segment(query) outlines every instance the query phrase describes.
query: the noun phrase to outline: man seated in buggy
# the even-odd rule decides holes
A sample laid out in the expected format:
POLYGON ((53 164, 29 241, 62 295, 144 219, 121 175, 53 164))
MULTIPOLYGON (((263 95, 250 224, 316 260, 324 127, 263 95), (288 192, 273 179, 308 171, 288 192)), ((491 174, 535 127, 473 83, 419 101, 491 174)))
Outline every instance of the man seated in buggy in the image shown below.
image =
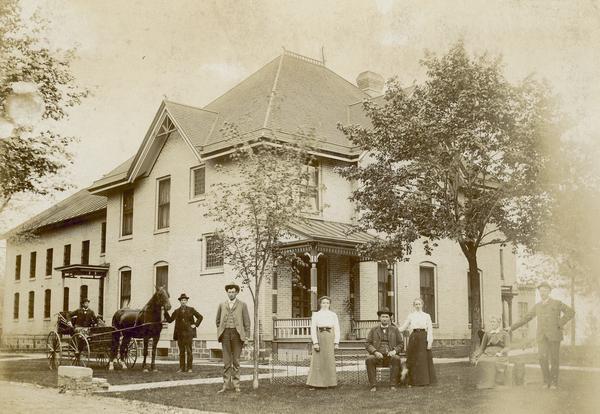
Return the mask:
POLYGON ((81 303, 81 307, 73 312, 69 312, 68 316, 68 320, 74 325, 76 332, 84 330, 88 330, 89 327, 98 325, 102 320, 102 319, 95 315, 95 313, 89 307, 90 302, 88 298, 84 298, 81 303))

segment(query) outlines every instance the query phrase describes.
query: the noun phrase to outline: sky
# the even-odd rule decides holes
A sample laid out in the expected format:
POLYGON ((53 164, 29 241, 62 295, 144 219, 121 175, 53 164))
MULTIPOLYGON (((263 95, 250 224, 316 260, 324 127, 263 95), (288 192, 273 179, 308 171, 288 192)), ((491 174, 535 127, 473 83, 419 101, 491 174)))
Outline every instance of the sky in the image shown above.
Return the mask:
POLYGON ((200 107, 204 106, 287 49, 320 60, 323 52, 327 66, 351 82, 364 70, 378 72, 386 78, 397 76, 402 83, 409 84, 423 80, 424 72, 419 62, 426 50, 442 55, 460 38, 464 39, 467 49, 474 53, 503 54, 506 76, 515 82, 533 72, 548 80, 563 102, 563 106, 576 120, 578 136, 593 143, 600 103, 600 8, 598 1, 455 1, 450 2, 381 0, 375 1, 266 1, 108 0, 99 1, 79 0, 20 1, 26 14, 35 10, 49 21, 47 40, 56 48, 76 48, 77 59, 71 67, 79 83, 93 92, 56 127, 61 133, 77 137, 80 141, 72 147, 75 162, 66 173, 74 188, 51 199, 28 201, 25 207, 14 211, 3 226, 9 227, 92 182, 135 153, 163 98, 200 107))

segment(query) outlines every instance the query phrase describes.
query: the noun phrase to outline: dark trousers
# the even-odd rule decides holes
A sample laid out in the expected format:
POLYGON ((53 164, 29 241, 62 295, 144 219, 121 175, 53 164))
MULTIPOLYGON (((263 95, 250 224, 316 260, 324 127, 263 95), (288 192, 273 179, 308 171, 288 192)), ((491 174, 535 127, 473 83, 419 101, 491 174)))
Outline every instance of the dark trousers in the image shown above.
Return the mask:
POLYGON ((179 350, 179 366, 182 371, 186 371, 192 369, 193 358, 192 349, 192 338, 184 337, 182 338, 178 338, 177 342, 179 350))
POLYGON ((230 388, 232 385, 235 389, 239 387, 240 377, 240 357, 243 343, 236 328, 225 328, 222 337, 222 344, 224 368, 223 376, 224 382, 224 388, 230 388))
POLYGON ((401 364, 401 360, 400 356, 396 355, 390 357, 385 355, 384 358, 380 359, 373 355, 369 355, 365 362, 366 365, 369 383, 372 387, 376 385, 376 366, 390 366, 390 385, 397 385, 399 380, 399 375, 401 364))
POLYGON ((538 340, 538 351, 539 361, 543 376, 544 383, 549 384, 558 384, 559 364, 559 357, 560 341, 552 341, 544 337, 538 340))

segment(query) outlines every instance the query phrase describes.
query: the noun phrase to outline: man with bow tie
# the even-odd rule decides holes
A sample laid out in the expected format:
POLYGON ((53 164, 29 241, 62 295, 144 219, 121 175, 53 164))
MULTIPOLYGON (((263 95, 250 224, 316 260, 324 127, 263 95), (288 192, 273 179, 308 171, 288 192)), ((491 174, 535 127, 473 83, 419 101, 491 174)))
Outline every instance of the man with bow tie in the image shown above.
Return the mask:
POLYGON ((81 303, 81 307, 74 311, 69 314, 71 320, 75 328, 88 328, 98 323, 98 319, 94 312, 89 308, 90 301, 86 298, 84 298, 81 303))
POLYGON ((177 309, 170 316, 165 309, 164 314, 165 320, 170 323, 175 321, 175 327, 173 339, 177 341, 179 352, 179 362, 180 368, 177 372, 192 372, 193 357, 192 348, 192 342, 196 335, 196 328, 202 323, 203 316, 192 307, 188 305, 189 297, 183 292, 178 299, 182 305, 177 309))

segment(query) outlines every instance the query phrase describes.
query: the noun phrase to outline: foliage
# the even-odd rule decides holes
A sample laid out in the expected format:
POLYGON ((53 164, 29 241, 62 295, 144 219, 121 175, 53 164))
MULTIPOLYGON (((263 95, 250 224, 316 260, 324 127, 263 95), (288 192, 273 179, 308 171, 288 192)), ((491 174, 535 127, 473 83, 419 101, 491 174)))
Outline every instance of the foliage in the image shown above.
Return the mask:
POLYGON ((477 254, 479 248, 490 245, 521 244, 532 248, 540 243, 538 230, 548 212, 551 195, 541 172, 546 168, 549 158, 548 149, 558 142, 562 119, 559 114, 548 86, 529 77, 514 86, 503 77, 501 61, 484 55, 471 58, 460 41, 443 57, 427 54, 422 63, 428 72, 426 81, 407 90, 395 80, 389 81, 382 106, 368 101, 363 106, 372 124, 369 128, 353 125, 340 127, 350 140, 370 153, 367 162, 342 170, 345 176, 361 184, 352 197, 361 212, 360 223, 363 228, 371 228, 381 233, 383 240, 372 246, 372 256, 384 259, 405 259, 416 240, 421 240, 426 252, 430 254, 440 239, 451 239, 458 243, 468 262, 472 301, 472 338, 475 345, 480 327, 480 293, 477 254))
POLYGON ((6 207, 13 196, 19 193, 47 194, 52 191, 61 191, 66 187, 62 181, 50 179, 72 161, 67 148, 74 138, 63 136, 56 131, 56 122, 66 118, 68 108, 80 103, 88 91, 77 86, 70 68, 74 55, 72 50, 63 51, 52 49, 42 35, 47 23, 36 16, 26 20, 21 17, 20 10, 16 0, 3 0, 0 4, 0 212, 6 207))
MULTIPOLYGON (((283 242, 293 237, 288 227, 291 222, 302 222, 301 212, 306 210, 308 206, 306 195, 308 178, 307 163, 311 161, 306 144, 303 140, 297 145, 288 145, 274 146, 262 143, 254 146, 246 145, 240 146, 230 157, 230 162, 217 168, 221 177, 231 177, 231 181, 215 184, 207 199, 207 212, 204 216, 215 222, 216 228, 216 235, 222 244, 224 261, 232 270, 243 286, 249 289, 254 303, 254 342, 259 343, 259 319, 258 315, 261 285, 275 272, 279 264, 295 262, 295 256, 279 248, 283 242)), ((241 142, 238 130, 230 124, 225 131, 233 142, 241 142)), ((253 384, 258 387, 258 357, 259 346, 254 346, 255 375, 253 384)))

